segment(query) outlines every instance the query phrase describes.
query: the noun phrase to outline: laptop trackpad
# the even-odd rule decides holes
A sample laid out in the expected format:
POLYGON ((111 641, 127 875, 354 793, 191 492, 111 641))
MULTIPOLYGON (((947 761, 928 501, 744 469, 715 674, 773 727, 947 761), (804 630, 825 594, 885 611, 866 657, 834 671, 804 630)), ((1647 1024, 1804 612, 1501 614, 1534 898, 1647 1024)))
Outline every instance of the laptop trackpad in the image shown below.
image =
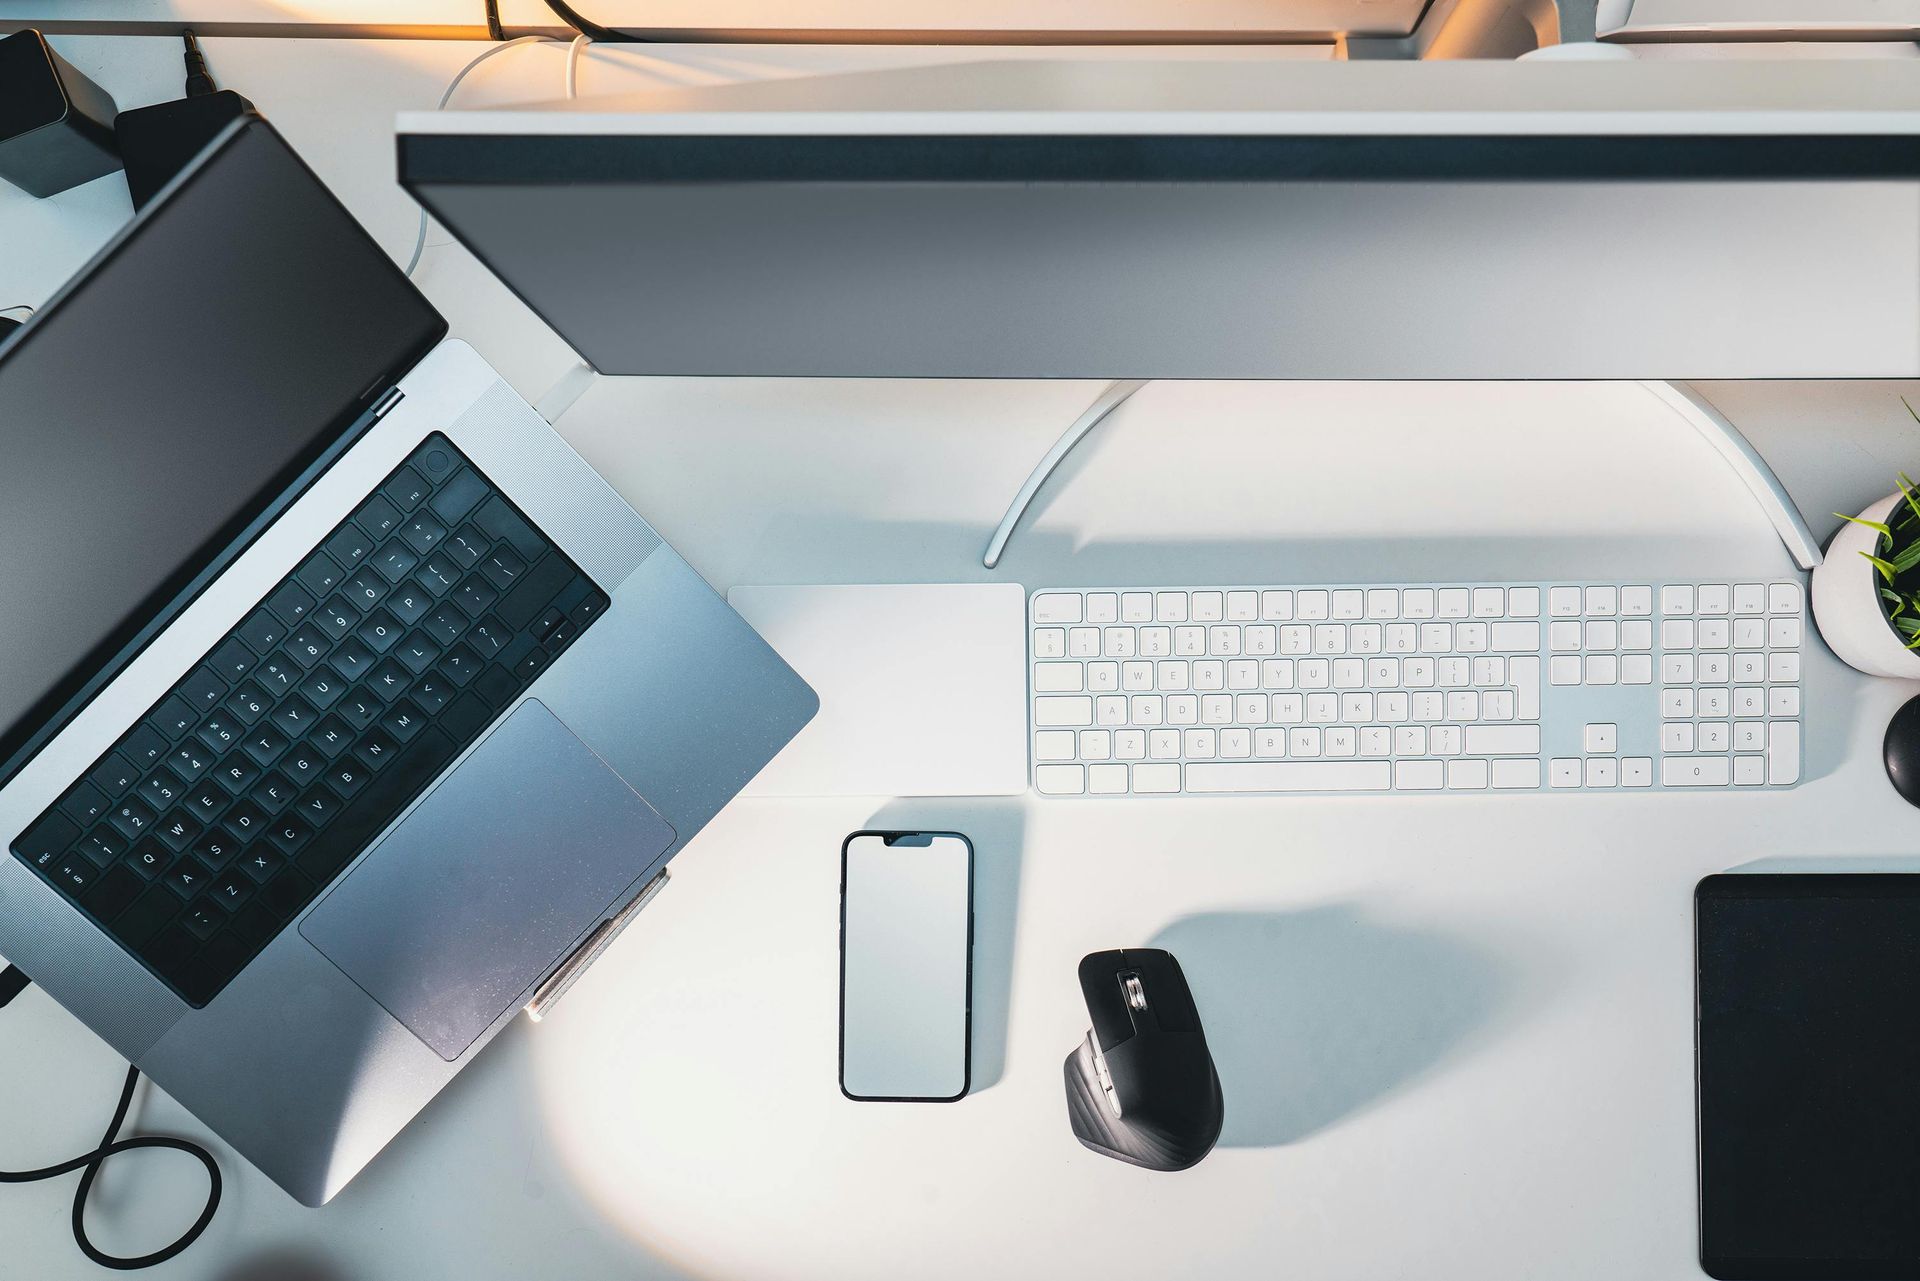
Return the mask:
POLYGON ((677 836, 669 824, 543 705, 530 699, 514 712, 305 917, 300 933, 391 1014, 448 1062, 454 1060, 562 959, 564 953, 618 902, 677 836))

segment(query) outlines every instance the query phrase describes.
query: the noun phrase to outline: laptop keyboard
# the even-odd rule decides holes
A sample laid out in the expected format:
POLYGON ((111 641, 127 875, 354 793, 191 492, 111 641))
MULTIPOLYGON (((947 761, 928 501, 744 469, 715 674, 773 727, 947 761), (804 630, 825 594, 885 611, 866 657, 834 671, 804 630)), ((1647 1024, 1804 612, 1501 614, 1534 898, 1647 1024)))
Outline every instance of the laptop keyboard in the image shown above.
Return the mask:
POLYGON ((203 1007, 608 607, 609 599, 442 435, 435 433, 398 468, 57 803, 32 824, 11 850, 191 1004, 203 1007))

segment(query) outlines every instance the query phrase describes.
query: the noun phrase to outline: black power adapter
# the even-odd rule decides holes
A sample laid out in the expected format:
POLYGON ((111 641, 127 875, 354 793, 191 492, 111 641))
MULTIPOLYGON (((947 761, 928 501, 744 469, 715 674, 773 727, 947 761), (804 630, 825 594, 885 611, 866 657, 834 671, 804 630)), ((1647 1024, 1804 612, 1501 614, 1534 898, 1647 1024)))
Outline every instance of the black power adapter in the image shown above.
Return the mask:
POLYGON ((233 90, 217 90, 192 31, 185 32, 186 96, 178 100, 120 112, 115 121, 115 131, 135 210, 141 208, 184 167, 231 121, 254 111, 251 103, 233 90))

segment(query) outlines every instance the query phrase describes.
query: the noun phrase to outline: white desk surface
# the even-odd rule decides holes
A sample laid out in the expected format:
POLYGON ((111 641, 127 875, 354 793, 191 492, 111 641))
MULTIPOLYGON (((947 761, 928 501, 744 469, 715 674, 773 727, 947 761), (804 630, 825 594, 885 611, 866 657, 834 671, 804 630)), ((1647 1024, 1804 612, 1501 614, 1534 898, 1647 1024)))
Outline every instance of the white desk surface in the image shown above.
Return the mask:
MULTIPOLYGON (((304 1210, 218 1145, 228 1195, 206 1238, 156 1278, 274 1281, 512 1277, 813 1279, 1027 1277, 1695 1277, 1690 890, 1701 875, 1742 866, 1913 869, 1916 816, 1886 785, 1876 757, 1886 718, 1916 687, 1852 676, 1815 645, 1807 662, 1808 781, 1786 795, 1228 800, 1064 804, 1027 800, 748 800, 729 808, 675 864, 673 884, 543 1025, 516 1024, 330 1207, 304 1210), (868 825, 958 828, 979 850, 975 1095, 953 1106, 849 1104, 835 1089, 837 850, 844 833, 868 825), (1060 1063, 1087 1027, 1073 968, 1087 950, 1165 944, 1192 975, 1224 1081, 1229 1117, 1220 1150, 1188 1174, 1152 1175, 1085 1153, 1064 1120, 1060 1063)), ((1096 390, 1087 383, 798 382, 750 380, 602 380, 561 420, 561 431, 719 588, 750 582, 973 580, 1050 584, 1791 573, 1772 530, 1708 448, 1631 385, 1154 385, 1099 430, 1054 479, 996 575, 978 568, 983 540, 1029 466, 1096 390)), ((390 114, 431 100, 475 45, 216 40, 208 52, 223 80, 253 97, 396 255, 411 243, 411 206, 391 181, 390 114)), ((1893 466, 1920 469, 1920 438, 1894 397, 1919 385, 1709 387, 1784 465, 1811 516, 1878 496, 1893 466)), ((0 1016, 0 1166, 51 1163, 95 1141, 124 1069, 115 1055, 34 989, 0 1016)), ((430 250, 420 281, 464 336, 532 398, 571 363, 565 348, 455 246, 430 250)), ((46 203, 0 189, 0 287, 37 302, 126 216, 113 178, 46 203)), ((198 1212, 198 1174, 163 1152, 111 1162, 90 1221, 108 1249, 149 1250, 198 1212)), ((67 1237, 71 1180, 0 1190, 7 1277, 93 1276, 67 1237)), ((129 106, 172 95, 179 65, 169 40, 74 38, 59 46, 129 106)), ((470 82, 477 96, 546 94, 560 73, 555 51, 504 54, 470 82)), ((209 1139, 190 1115, 148 1091, 135 1127, 209 1139)), ((673 64, 717 75, 729 65, 708 49, 673 64)))

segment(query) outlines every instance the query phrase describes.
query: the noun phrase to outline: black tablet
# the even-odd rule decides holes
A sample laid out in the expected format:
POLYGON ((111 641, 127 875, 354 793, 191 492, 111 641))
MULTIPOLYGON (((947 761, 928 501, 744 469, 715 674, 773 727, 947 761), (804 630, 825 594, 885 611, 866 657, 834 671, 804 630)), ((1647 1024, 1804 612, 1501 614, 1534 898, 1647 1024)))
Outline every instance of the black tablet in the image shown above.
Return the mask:
POLYGON ((1701 1264, 1717 1278, 1920 1278, 1920 875, 1720 875, 1702 880, 1696 890, 1697 1082, 1701 1264))

